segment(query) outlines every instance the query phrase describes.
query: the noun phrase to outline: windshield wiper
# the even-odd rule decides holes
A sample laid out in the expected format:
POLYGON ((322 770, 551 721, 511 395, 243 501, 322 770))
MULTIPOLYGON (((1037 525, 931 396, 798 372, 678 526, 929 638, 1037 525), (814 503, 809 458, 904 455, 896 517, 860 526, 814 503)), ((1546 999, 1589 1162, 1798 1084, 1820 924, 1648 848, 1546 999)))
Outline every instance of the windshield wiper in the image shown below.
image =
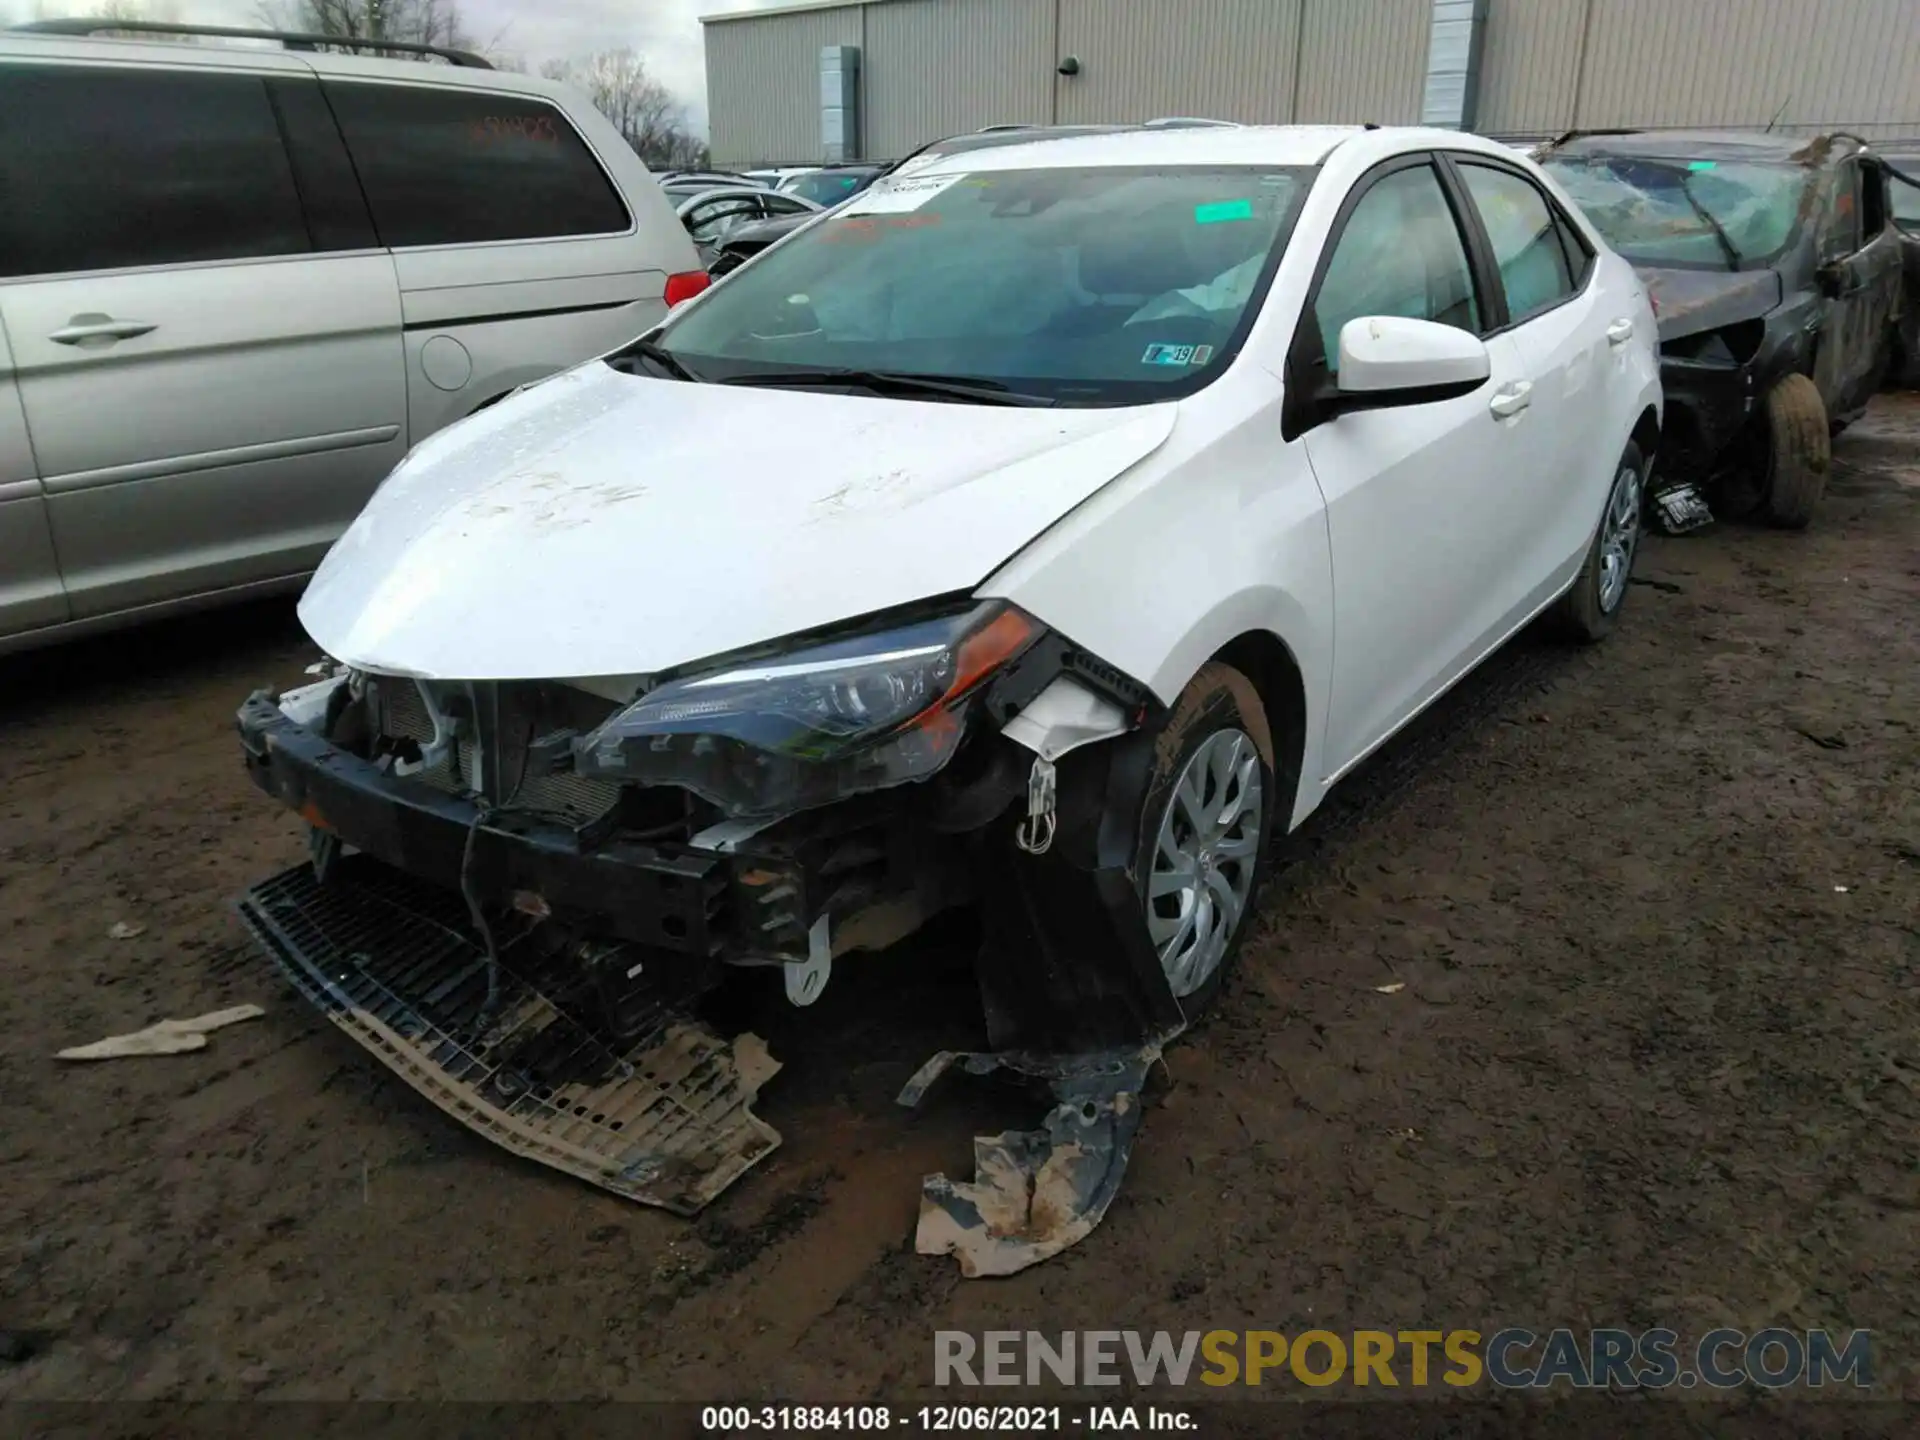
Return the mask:
POLYGON ((735 373, 718 382, 731 385, 782 387, 803 387, 827 385, 849 385, 883 395, 906 398, 937 397, 994 405, 1021 406, 1053 406, 1057 402, 1050 397, 1013 390, 1000 382, 986 379, 832 367, 812 369, 791 369, 735 373))
POLYGON ((1727 259, 1730 271, 1739 271, 1742 257, 1722 225, 1693 193, 1688 179, 1683 172, 1679 180, 1679 187, 1690 205, 1701 219, 1707 224, 1727 259))
POLYGON ((696 383, 704 383, 706 378, 692 370, 672 352, 663 347, 650 337, 643 337, 631 343, 616 355, 609 357, 609 363, 628 360, 636 356, 643 358, 676 379, 696 383))

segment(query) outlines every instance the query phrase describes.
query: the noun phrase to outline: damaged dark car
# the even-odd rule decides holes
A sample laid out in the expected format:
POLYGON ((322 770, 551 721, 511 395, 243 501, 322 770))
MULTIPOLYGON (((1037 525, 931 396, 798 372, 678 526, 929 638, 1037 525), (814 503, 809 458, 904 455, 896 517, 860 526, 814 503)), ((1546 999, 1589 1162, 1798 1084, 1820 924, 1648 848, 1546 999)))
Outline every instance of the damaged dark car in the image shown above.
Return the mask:
POLYGON ((1672 530, 1694 529, 1711 518, 1757 515, 1782 528, 1805 528, 1825 490, 1832 435, 1862 412, 1894 364, 1902 293, 1900 240, 1890 218, 1889 177, 1883 161, 1856 137, 1660 131, 1572 134, 1550 146, 1540 161, 1647 282, 1657 315, 1667 402, 1654 516, 1672 530))

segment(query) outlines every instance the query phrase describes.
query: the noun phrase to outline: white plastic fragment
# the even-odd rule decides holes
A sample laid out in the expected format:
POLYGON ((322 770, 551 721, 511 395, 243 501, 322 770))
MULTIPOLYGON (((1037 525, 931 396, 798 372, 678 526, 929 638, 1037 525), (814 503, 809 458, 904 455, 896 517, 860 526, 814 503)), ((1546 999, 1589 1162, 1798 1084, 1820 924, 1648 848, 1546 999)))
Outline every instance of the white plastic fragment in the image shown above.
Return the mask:
POLYGON ((107 932, 108 939, 123 940, 133 938, 143 933, 145 929, 144 925, 138 922, 119 921, 114 923, 107 932))
POLYGON ((1374 987, 1376 992, 1385 995, 1397 994, 1405 988, 1405 982, 1393 982, 1388 984, 1374 987))
POLYGON ((55 1058, 73 1061, 85 1061, 137 1056, 174 1054, 206 1048, 208 1032, 264 1015, 263 1007, 253 1004, 245 1004, 183 1020, 164 1020, 137 1032, 114 1036, 86 1045, 64 1049, 55 1058))

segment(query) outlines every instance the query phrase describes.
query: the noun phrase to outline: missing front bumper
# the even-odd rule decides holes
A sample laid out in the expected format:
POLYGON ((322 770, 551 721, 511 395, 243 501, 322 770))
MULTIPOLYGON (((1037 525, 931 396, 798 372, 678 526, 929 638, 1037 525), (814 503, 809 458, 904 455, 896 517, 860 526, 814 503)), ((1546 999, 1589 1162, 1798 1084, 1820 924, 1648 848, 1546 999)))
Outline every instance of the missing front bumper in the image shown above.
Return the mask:
POLYGON ((496 935, 501 962, 498 995, 489 1009, 487 953, 471 932, 459 898, 359 855, 337 861, 323 886, 304 864, 255 886, 237 903, 240 916, 261 946, 305 997, 382 1062, 454 1118, 502 1147, 638 1202, 694 1214, 780 1144, 782 1138, 750 1109, 760 1088, 779 1068, 756 1035, 728 1041, 685 1013, 671 990, 640 998, 618 1040, 586 1018, 596 1011, 590 973, 575 953, 556 959, 531 924, 516 924, 496 935))

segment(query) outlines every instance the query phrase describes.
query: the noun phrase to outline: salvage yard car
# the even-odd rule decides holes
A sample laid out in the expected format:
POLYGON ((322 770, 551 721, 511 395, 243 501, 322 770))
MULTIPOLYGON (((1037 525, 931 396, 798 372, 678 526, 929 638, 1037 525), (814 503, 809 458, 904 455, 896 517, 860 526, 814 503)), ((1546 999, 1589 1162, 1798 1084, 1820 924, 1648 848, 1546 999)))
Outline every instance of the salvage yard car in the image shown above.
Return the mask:
POLYGON ((775 217, 804 221, 822 208, 799 196, 782 194, 762 187, 727 187, 701 191, 681 200, 675 210, 704 263, 729 234, 740 226, 761 223, 775 217))
MULTIPOLYGON (((1109 133, 1136 127, 1116 125, 1069 125, 1065 126, 999 125, 931 141, 891 165, 885 174, 905 173, 936 157, 972 150, 1070 135, 1109 133)), ((717 280, 809 222, 810 214, 792 214, 784 217, 745 222, 729 229, 707 256, 710 274, 717 280)))
POLYGON ((328 40, 423 57, 408 62, 224 41, 302 41, 298 35, 116 20, 67 20, 0 32, 0 652, 221 600, 297 589, 409 447, 516 388, 622 344, 707 280, 686 233, 639 158, 582 94, 549 81, 492 70, 482 58, 446 48, 328 40), (221 44, 150 43, 90 38, 90 28, 198 36, 221 44))
POLYGON ((1898 330, 1898 344, 1894 367, 1894 382, 1908 389, 1920 389, 1920 142, 1907 141, 1888 145, 1883 152, 1889 168, 1891 218, 1898 233, 1902 255, 1905 291, 1898 330))
POLYGON ((237 720, 252 779, 310 823, 315 862, 262 883, 241 908, 286 971, 391 1066, 493 1138, 637 1198, 692 1210, 774 1144, 743 1106, 768 1060, 703 1031, 685 1009, 729 965, 773 967, 793 1004, 812 1004, 849 952, 885 948, 944 906, 979 904, 986 934, 977 967, 987 1037, 998 1055, 1086 1056, 1161 1044, 1215 999, 1253 915, 1269 849, 1375 749, 1536 615, 1580 642, 1604 638, 1625 604, 1662 408, 1651 310, 1641 281, 1537 167, 1505 147, 1454 131, 1206 126, 1042 139, 935 157, 842 205, 616 353, 534 385, 414 449, 327 558, 298 612, 329 661, 313 684, 248 699, 237 720))
POLYGON ((1708 516, 1694 491, 1697 485, 1711 511, 1731 518, 1759 512, 1775 526, 1806 527, 1825 489, 1830 462, 1829 433, 1859 415, 1885 379, 1893 359, 1902 282, 1899 238, 1889 220, 1888 179, 1880 159, 1850 136, 1790 137, 1769 134, 1662 131, 1570 135, 1550 146, 1540 158, 1608 240, 1646 278, 1658 315, 1664 386, 1669 406, 1663 465, 1682 485, 1659 493, 1674 529, 1692 528, 1708 516))

